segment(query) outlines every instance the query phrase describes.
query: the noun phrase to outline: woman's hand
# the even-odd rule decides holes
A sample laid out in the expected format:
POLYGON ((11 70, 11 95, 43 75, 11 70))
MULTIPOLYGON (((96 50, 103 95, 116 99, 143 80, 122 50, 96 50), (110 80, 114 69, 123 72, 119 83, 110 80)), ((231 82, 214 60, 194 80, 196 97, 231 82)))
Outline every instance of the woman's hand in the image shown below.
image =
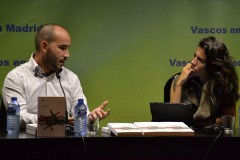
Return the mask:
POLYGON ((192 63, 188 63, 182 70, 182 71, 179 77, 178 78, 177 82, 176 83, 177 86, 181 85, 179 86, 181 86, 186 83, 186 82, 191 75, 192 73, 196 71, 193 66, 192 63))

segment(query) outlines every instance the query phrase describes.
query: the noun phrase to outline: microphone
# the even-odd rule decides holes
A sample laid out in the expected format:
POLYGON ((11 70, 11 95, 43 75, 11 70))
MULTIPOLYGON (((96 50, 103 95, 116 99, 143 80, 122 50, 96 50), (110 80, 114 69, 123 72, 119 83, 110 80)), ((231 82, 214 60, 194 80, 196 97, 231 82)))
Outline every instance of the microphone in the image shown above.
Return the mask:
POLYGON ((213 134, 218 133, 222 134, 224 130, 224 127, 222 125, 214 124, 212 125, 206 126, 202 128, 204 133, 213 134))
POLYGON ((68 114, 66 102, 66 96, 63 88, 61 82, 61 78, 60 73, 62 70, 63 69, 60 70, 56 72, 56 76, 59 81, 59 83, 61 87, 65 100, 65 108, 66 114, 65 115, 66 117, 65 124, 68 124, 68 114))
POLYGON ((57 79, 59 79, 59 83, 61 87, 62 91, 64 95, 64 97, 66 97, 65 94, 64 90, 61 83, 61 78, 60 73, 62 70, 62 69, 58 71, 57 70, 56 75, 57 79))
MULTIPOLYGON (((206 94, 208 93, 202 88, 204 87, 201 87, 197 81, 193 79, 192 78, 191 83, 195 84, 198 88, 206 94)), ((209 96, 212 103, 213 105, 214 103, 212 96, 209 96)))
MULTIPOLYGON (((56 72, 56 76, 58 80, 59 79, 60 82, 61 76, 59 74, 59 72, 56 72)), ((64 91, 63 90, 63 92, 64 92, 64 91)))
POLYGON ((213 142, 211 143, 206 152, 204 155, 203 160, 206 160, 211 150, 216 142, 220 136, 221 135, 222 135, 224 128, 223 126, 219 125, 216 124, 216 125, 207 126, 203 128, 203 132, 208 134, 211 133, 209 134, 214 134, 218 133, 218 134, 215 138, 213 142))

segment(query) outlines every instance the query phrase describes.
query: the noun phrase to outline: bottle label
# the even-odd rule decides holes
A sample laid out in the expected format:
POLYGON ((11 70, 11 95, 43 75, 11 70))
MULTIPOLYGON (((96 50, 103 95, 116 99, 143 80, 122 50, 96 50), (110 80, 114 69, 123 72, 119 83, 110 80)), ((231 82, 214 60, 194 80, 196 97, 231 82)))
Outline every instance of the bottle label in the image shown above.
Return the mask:
POLYGON ((8 107, 8 111, 7 109, 8 114, 15 114, 16 113, 16 109, 13 107, 8 107))

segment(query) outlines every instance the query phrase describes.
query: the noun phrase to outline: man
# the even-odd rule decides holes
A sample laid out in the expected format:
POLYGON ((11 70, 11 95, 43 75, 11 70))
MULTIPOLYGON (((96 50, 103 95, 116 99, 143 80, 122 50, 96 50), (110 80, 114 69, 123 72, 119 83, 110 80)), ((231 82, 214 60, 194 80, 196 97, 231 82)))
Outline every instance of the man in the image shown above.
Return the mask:
MULTIPOLYGON (((35 45, 36 51, 31 56, 29 62, 25 63, 9 72, 6 77, 3 86, 2 94, 5 107, 10 103, 11 97, 17 97, 20 107, 20 122, 22 129, 29 123, 37 123, 37 98, 41 96, 66 96, 66 104, 68 113, 72 112, 77 103, 78 99, 84 99, 85 104, 87 104, 87 101, 82 89, 80 81, 77 75, 71 71, 64 67, 65 62, 70 55, 69 50, 71 43, 71 39, 69 34, 66 29, 60 26, 51 24, 47 24, 40 29, 36 35, 35 40, 35 45)), ((100 106, 95 108, 91 113, 88 108, 88 116, 90 121, 94 121, 97 117, 102 119, 109 115, 110 109, 103 110, 108 103, 108 101, 104 101, 100 106)), ((68 118, 69 123, 73 124, 73 116, 68 118)))

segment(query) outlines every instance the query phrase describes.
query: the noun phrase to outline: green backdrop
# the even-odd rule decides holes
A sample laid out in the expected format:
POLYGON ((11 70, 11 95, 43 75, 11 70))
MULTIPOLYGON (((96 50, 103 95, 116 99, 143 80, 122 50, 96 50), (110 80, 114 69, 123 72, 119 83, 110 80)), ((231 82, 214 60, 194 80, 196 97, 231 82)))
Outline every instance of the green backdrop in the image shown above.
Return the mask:
POLYGON ((110 101, 108 106, 111 110, 111 115, 106 119, 101 122, 101 126, 105 126, 109 122, 124 122, 151 121, 149 102, 154 101, 163 102, 163 91, 164 85, 168 78, 175 73, 180 71, 187 61, 191 60, 195 49, 200 39, 209 36, 215 36, 226 44, 231 54, 236 60, 236 66, 239 73, 240 69, 240 47, 239 43, 240 37, 240 1, 236 0, 121 0, 14 0, 1 0, 0 6, 0 90, 2 88, 3 81, 7 73, 19 63, 22 63, 30 58, 30 54, 34 51, 34 38, 36 28, 43 24, 50 23, 60 24, 68 29, 72 38, 71 55, 67 62, 66 67, 72 70, 78 75, 80 79, 91 110, 106 100, 110 101))

